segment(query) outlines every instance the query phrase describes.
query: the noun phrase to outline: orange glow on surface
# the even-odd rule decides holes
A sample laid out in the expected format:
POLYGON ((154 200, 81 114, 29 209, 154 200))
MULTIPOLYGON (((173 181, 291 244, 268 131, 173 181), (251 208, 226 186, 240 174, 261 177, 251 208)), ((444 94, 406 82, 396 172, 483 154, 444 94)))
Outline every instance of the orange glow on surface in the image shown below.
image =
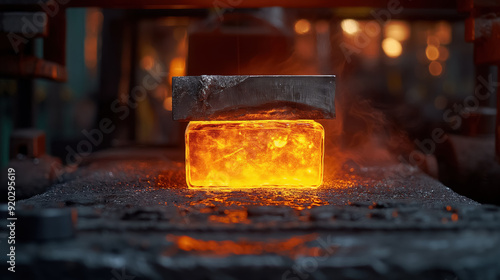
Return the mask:
POLYGON ((140 62, 141 68, 145 70, 151 70, 153 67, 155 63, 155 61, 153 57, 149 55, 144 57, 143 57, 140 62))
POLYGON ((442 64, 436 61, 432 61, 429 66, 429 70, 430 74, 434 76, 438 76, 442 74, 443 69, 442 64))
POLYGON ((240 223, 249 223, 249 221, 247 218, 248 214, 246 209, 238 209, 236 210, 224 210, 224 215, 211 215, 208 219, 212 222, 229 224, 240 223))
POLYGON ((187 183, 190 188, 211 187, 234 188, 263 187, 318 187, 323 183, 324 128, 318 123, 311 120, 262 120, 260 121, 220 121, 206 122, 202 121, 190 122, 186 130, 186 175, 187 183))
POLYGON ((298 34, 305 34, 309 32, 311 28, 311 25, 309 21, 305 19, 301 19, 297 21, 294 26, 295 32, 298 34))
POLYGON ((429 60, 433 61, 438 59, 440 54, 438 48, 432 45, 430 45, 426 47, 426 56, 429 60))
POLYGON ((393 58, 399 57, 401 55, 402 51, 402 46, 400 42, 392 38, 387 38, 382 41, 382 48, 387 56, 393 58))
POLYGON ((311 234, 299 236, 295 236, 285 239, 276 239, 265 241, 258 241, 243 239, 234 241, 232 240, 203 240, 184 235, 174 235, 170 234, 166 236, 167 241, 173 242, 179 250, 191 252, 196 252, 203 255, 212 255, 224 257, 230 255, 252 255, 273 254, 287 256, 294 258, 298 256, 314 256, 321 252, 321 247, 310 246, 306 243, 311 243, 318 238, 318 234, 311 234))
MULTIPOLYGON (((317 189, 277 189, 260 189, 256 192, 246 191, 248 192, 232 192, 222 191, 205 193, 203 199, 190 202, 190 206, 200 207, 200 205, 211 208, 216 207, 232 207, 263 206, 287 206, 296 210, 310 209, 317 206, 329 205, 330 204, 318 195, 317 189)), ((210 219, 221 223, 226 223, 225 221, 230 220, 234 223, 245 223, 247 219, 246 213, 242 213, 239 209, 226 212, 220 217, 210 217, 210 219)), ((352 183, 344 186, 346 188, 352 187, 352 183)), ((193 195, 188 194, 187 197, 191 199, 193 195)))
POLYGON ((352 35, 357 33, 360 31, 359 22, 353 19, 344 19, 346 20, 342 20, 341 25, 342 30, 346 33, 350 35, 352 35))

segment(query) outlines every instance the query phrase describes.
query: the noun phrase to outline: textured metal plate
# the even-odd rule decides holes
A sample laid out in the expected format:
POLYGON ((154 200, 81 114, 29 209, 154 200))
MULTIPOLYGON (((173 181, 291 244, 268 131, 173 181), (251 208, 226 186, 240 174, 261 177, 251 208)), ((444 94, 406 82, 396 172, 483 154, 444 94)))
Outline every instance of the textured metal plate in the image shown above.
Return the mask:
POLYGON ((330 119, 335 118, 335 75, 323 75, 321 76, 195 76, 173 77, 173 120, 189 121, 196 120, 241 120, 274 119, 330 119))

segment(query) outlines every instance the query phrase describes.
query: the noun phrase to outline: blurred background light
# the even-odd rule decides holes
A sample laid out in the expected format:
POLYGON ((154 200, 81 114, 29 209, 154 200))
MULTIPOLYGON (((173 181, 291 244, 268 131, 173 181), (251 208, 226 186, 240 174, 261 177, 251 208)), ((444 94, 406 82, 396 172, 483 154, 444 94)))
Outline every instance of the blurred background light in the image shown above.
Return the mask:
POLYGON ((425 52, 426 52, 426 56, 429 60, 433 61, 438 59, 439 57, 439 52, 438 48, 432 45, 428 45, 430 46, 427 46, 425 52))
POLYGON ((438 76, 442 74, 443 68, 443 67, 440 63, 436 61, 432 61, 429 65, 429 73, 434 76, 438 76))
POLYGON ((341 27, 342 29, 346 34, 353 35, 359 32, 360 31, 359 22, 353 19, 343 19, 341 23, 341 27))
POLYGON ((403 21, 397 21, 393 20, 395 21, 391 21, 384 26, 384 30, 386 38, 392 38, 399 41, 404 41, 408 39, 410 35, 410 28, 409 24, 403 21))
POLYGON ((305 19, 299 19, 301 20, 297 20, 294 26, 295 32, 298 34, 304 34, 308 33, 311 29, 311 25, 309 21, 305 19))
POLYGON ((388 57, 395 58, 400 56, 402 52, 402 47, 401 43, 397 40, 392 38, 387 38, 382 41, 382 48, 384 52, 388 57))

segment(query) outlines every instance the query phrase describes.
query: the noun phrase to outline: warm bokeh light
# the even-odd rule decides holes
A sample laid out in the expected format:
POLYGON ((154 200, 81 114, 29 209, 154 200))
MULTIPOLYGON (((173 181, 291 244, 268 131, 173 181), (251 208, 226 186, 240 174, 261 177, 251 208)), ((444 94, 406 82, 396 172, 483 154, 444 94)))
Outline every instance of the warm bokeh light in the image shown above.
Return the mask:
POLYGON ((321 20, 316 22, 315 27, 317 33, 328 33, 330 26, 329 22, 325 20, 321 20))
POLYGON ((438 60, 441 61, 446 61, 449 57, 449 52, 447 48, 443 46, 440 46, 438 50, 439 50, 439 55, 438 60))
POLYGON ((350 35, 352 35, 358 33, 360 30, 359 22, 353 19, 345 19, 341 21, 341 27, 344 32, 350 35))
POLYGON ((448 103, 448 99, 444 96, 442 95, 440 95, 435 98, 434 103, 435 108, 439 110, 444 110, 446 107, 448 103))
POLYGON ((392 20, 384 26, 385 36, 388 38, 392 38, 399 41, 404 41, 408 39, 410 35, 410 27, 407 22, 401 21, 392 20))
POLYGON ((434 36, 428 36, 427 39, 427 44, 430 45, 437 47, 441 46, 440 45, 440 41, 438 37, 434 36))
MULTIPOLYGON (((310 60, 314 58, 316 55, 316 45, 312 43, 313 41, 309 38, 306 36, 299 36, 301 37, 297 37, 294 43, 294 47, 296 55, 302 59, 306 60, 310 60)), ((305 65, 301 65, 302 71, 305 67, 305 65)))
POLYGON ((319 253, 325 254, 320 251, 326 249, 308 245, 318 238, 317 234, 301 235, 296 235, 288 238, 280 239, 275 239, 264 241, 247 239, 237 240, 207 240, 199 239, 184 235, 176 235, 170 234, 165 237, 169 242, 173 242, 179 250, 195 252, 206 255, 222 256, 237 255, 256 255, 273 254, 295 258, 301 256, 315 256, 319 253))
POLYGON ((155 61, 153 57, 149 55, 147 55, 142 58, 140 62, 141 68, 145 70, 151 70, 153 68, 155 61))
POLYGON ((435 34, 439 40, 441 44, 446 44, 444 45, 451 43, 452 37, 452 29, 451 24, 445 21, 440 21, 437 25, 435 34))
POLYGON ((432 61, 429 65, 429 70, 430 74, 434 76, 438 76, 442 74, 443 69, 442 64, 436 61, 432 61))
POLYGON ((256 187, 317 187, 323 183, 324 129, 320 124, 311 120, 263 120, 261 121, 214 121, 208 122, 202 121, 190 122, 186 130, 186 171, 187 183, 190 188, 209 187, 237 188, 256 187))
POLYGON ((166 98, 165 99, 163 105, 164 109, 168 111, 172 111, 172 97, 168 97, 166 98))
POLYGON ((95 69, 97 66, 98 46, 98 40, 97 36, 86 36, 84 43, 84 50, 85 65, 90 69, 95 69))
POLYGON ((296 33, 299 34, 305 34, 309 32, 311 28, 311 24, 308 20, 304 19, 299 19, 295 24, 294 28, 296 33))
POLYGON ((402 46, 400 42, 392 38, 387 38, 382 41, 382 48, 387 56, 393 58, 399 57, 401 55, 402 51, 402 46))
POLYGON ((169 78, 168 80, 171 84, 172 77, 177 76, 184 76, 185 74, 186 63, 185 58, 181 57, 177 57, 173 59, 172 59, 170 63, 169 72, 169 78))
POLYGON ((428 45, 430 46, 427 46, 425 52, 426 52, 426 56, 429 60, 433 61, 438 59, 440 54, 438 48, 432 45, 428 45))
POLYGON ((89 69, 91 73, 95 75, 97 70, 98 57, 99 49, 99 37, 102 25, 103 16, 101 10, 96 8, 89 8, 86 13, 85 28, 84 53, 84 58, 85 64, 89 69))

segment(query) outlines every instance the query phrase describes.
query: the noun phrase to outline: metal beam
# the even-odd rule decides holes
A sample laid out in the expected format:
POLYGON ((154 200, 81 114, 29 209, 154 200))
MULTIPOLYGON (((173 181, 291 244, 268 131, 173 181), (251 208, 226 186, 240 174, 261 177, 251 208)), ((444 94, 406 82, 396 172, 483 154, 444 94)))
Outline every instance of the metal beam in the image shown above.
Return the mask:
POLYGON ((335 75, 318 75, 316 76, 197 76, 173 77, 173 120, 189 121, 194 120, 234 120, 279 119, 330 119, 335 118, 335 75))
POLYGON ((46 13, 42 12, 0 12, 0 32, 5 33, 27 34, 30 38, 33 37, 46 36, 47 32, 48 18, 46 13))
POLYGON ((30 78, 44 78, 62 82, 66 81, 67 77, 66 68, 62 65, 41 59, 36 57, 28 56, 24 57, 11 55, 13 56, 1 56, 0 61, 2 61, 2 67, 0 67, 0 77, 30 78))
MULTIPOLYGON (((398 1, 376 0, 339 0, 335 1, 315 0, 304 1, 300 0, 283 1, 281 0, 193 0, 144 0, 140 1, 134 0, 55 0, 51 1, 43 0, 41 2, 46 2, 56 3, 61 6, 72 7, 92 7, 115 8, 150 8, 154 9, 177 8, 209 8, 222 9, 245 8, 272 7, 276 6, 294 8, 317 8, 356 7, 386 8, 390 5, 397 3, 406 8, 423 8, 456 9, 456 0, 444 0, 440 1, 432 0, 428 0, 412 1, 408 0, 398 1)), ((38 6, 40 0, 0 0, 0 6, 14 6, 27 5, 38 6)))

